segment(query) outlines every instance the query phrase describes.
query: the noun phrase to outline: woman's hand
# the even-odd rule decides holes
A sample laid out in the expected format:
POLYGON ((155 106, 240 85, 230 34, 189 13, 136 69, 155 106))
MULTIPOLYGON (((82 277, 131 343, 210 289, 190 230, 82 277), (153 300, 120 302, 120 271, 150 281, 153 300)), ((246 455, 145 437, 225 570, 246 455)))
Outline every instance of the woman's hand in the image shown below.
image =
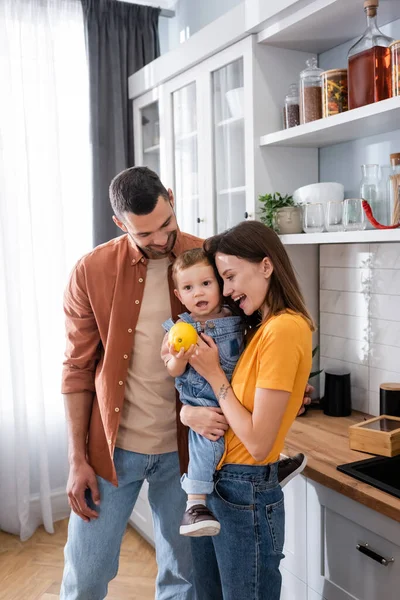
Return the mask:
POLYGON ((302 415, 305 411, 305 406, 311 404, 311 395, 314 391, 315 389, 312 385, 308 384, 307 383, 305 390, 304 398, 303 399, 303 403, 298 412, 297 416, 298 416, 302 415))
POLYGON ((228 424, 220 408, 214 407, 196 407, 188 405, 184 405, 181 410, 180 415, 181 422, 197 433, 212 441, 215 441, 222 437, 228 429, 228 424))
POLYGON ((197 342, 197 347, 194 353, 190 359, 189 364, 203 377, 210 383, 213 378, 223 373, 220 363, 218 348, 213 339, 209 336, 203 333, 202 333, 197 342))

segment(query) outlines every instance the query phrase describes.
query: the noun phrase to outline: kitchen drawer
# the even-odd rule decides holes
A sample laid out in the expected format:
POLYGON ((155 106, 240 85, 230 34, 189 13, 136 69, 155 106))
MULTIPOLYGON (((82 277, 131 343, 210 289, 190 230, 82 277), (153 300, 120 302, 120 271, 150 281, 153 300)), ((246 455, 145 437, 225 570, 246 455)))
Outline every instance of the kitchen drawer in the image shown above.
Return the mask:
POLYGON ((148 498, 148 483, 145 481, 140 491, 129 521, 132 526, 149 542, 154 546, 154 535, 152 514, 148 498))
POLYGON ((282 567, 280 569, 282 577, 282 588, 281 593, 280 600, 308 600, 307 593, 307 587, 305 583, 299 579, 294 575, 282 567))
POLYGON ((333 491, 309 482, 307 489, 308 547, 308 585, 327 600, 398 600, 400 587, 400 524, 393 521, 333 491), (356 546, 367 543, 370 550, 388 559, 394 558, 394 562, 384 566, 359 551, 356 546))

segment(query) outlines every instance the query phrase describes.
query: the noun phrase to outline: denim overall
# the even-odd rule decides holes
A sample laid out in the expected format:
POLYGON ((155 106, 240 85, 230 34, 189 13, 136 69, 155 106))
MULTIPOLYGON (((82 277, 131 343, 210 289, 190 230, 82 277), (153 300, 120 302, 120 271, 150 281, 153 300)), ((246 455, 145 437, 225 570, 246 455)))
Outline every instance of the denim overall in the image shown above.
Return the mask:
MULTIPOLYGON (((189 494, 210 494, 214 487, 214 474, 224 452, 224 437, 214 442, 189 429, 189 460, 188 473, 182 476, 182 488, 189 494)), ((225 317, 209 320, 202 324, 194 321, 188 313, 179 314, 180 320, 191 324, 200 333, 204 333, 212 338, 218 347, 221 366, 230 382, 237 362, 243 350, 243 324, 241 318, 236 316, 225 317)), ((188 365, 186 371, 180 376, 175 379, 175 385, 180 395, 180 402, 193 406, 220 407, 212 389, 208 382, 196 372, 192 366, 188 365)), ((162 325, 167 332, 175 324, 170 318, 162 325)))

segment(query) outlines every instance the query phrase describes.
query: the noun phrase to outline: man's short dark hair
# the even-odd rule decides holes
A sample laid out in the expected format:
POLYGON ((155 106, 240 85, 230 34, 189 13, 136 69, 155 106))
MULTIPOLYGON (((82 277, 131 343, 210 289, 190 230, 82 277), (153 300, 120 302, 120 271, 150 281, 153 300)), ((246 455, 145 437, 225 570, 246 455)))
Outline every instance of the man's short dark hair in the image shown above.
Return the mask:
POLYGON ((109 190, 110 201, 115 215, 121 217, 126 212, 138 215, 145 215, 151 213, 154 209, 161 195, 167 202, 169 199, 168 193, 157 174, 146 167, 132 167, 121 172, 112 180, 109 190))

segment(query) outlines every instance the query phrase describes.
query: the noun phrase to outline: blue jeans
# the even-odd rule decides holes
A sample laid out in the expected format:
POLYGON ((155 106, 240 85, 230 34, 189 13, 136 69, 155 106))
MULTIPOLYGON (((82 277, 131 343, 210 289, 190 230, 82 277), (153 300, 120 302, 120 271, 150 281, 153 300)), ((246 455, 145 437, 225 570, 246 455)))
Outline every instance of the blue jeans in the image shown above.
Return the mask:
POLYGON ((209 498, 208 505, 221 524, 221 533, 214 537, 191 538, 192 546, 196 600, 279 600, 281 591, 281 575, 279 569, 280 562, 283 557, 284 533, 284 502, 283 493, 277 479, 277 463, 266 466, 226 465, 215 475, 215 490, 209 498))
POLYGON ((119 482, 118 487, 97 476, 101 500, 100 507, 95 507, 89 495, 91 508, 99 511, 99 518, 86 523, 72 511, 70 518, 67 543, 65 549, 65 565, 60 600, 102 600, 107 596, 108 583, 117 575, 121 542, 128 522, 144 479, 149 481, 149 500, 153 515, 158 573, 156 583, 156 600, 194 600, 195 596, 192 583, 192 562, 190 541, 178 533, 182 514, 185 509, 185 495, 181 488, 178 456, 177 452, 155 455, 144 455, 115 448, 114 460, 119 482))
MULTIPOLYGON (((182 477, 182 488, 189 494, 209 494, 213 491, 215 470, 224 452, 224 437, 220 438, 216 443, 190 430, 189 435, 189 460, 188 473, 182 477)), ((199 333, 203 332, 212 337, 218 348, 221 367, 230 382, 235 367, 243 349, 243 323, 241 317, 231 316, 209 320, 202 324, 193 320, 189 313, 178 315, 181 321, 191 324, 199 333)), ((182 403, 194 406, 219 407, 218 401, 210 385, 192 366, 188 365, 184 373, 174 380, 182 403)), ((164 330, 169 331, 175 323, 170 319, 163 323, 164 330)))

